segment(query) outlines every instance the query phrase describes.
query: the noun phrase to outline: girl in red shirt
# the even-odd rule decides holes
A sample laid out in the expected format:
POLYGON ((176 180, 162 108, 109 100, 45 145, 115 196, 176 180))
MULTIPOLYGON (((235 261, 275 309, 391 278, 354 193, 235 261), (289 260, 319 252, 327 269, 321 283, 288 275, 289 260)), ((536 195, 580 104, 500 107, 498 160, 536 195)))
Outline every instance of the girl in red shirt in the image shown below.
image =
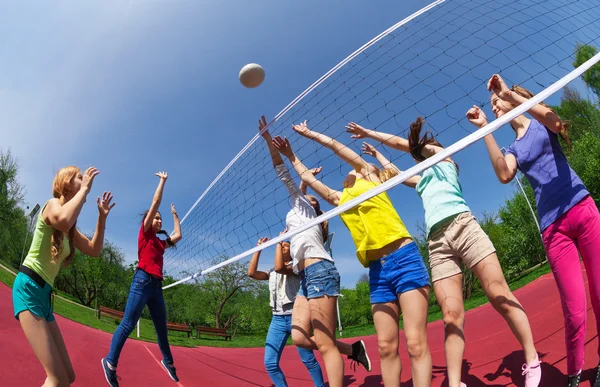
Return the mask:
POLYGON ((166 310, 162 290, 163 255, 166 248, 174 246, 182 237, 178 215, 173 205, 171 203, 171 211, 173 215, 174 227, 173 236, 169 237, 167 232, 162 229, 162 218, 158 209, 161 203, 164 186, 168 176, 167 172, 160 172, 156 174, 160 179, 159 183, 149 210, 145 212, 138 238, 138 266, 134 275, 123 319, 113 336, 108 356, 102 360, 102 365, 107 382, 113 387, 118 387, 116 369, 120 353, 128 337, 135 327, 144 307, 148 306, 157 333, 158 343, 164 359, 160 362, 173 380, 179 382, 168 342, 167 329, 166 310), (166 240, 159 239, 157 233, 168 235, 166 240))

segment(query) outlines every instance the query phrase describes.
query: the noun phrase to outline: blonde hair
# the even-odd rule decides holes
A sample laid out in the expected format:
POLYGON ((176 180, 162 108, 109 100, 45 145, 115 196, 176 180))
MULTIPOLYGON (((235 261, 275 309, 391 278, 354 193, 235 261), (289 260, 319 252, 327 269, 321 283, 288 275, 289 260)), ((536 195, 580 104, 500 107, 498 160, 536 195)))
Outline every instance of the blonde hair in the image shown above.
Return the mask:
MULTIPOLYGON (((60 169, 56 174, 54 178, 52 187, 53 193, 53 197, 59 199, 62 206, 66 202, 65 197, 71 185, 72 180, 79 174, 81 173, 80 169, 74 166, 69 166, 60 169)), ((59 257, 63 250, 63 234, 60 230, 54 229, 51 238, 51 248, 52 262, 54 263, 58 262, 59 257)), ((68 256, 65 258, 64 265, 67 266, 71 263, 74 256, 75 249, 74 246, 74 236, 76 228, 76 223, 68 230, 70 252, 68 256)))
POLYGON ((398 175, 398 171, 396 169, 392 168, 385 168, 383 169, 379 169, 378 174, 379 179, 382 183, 398 175))
MULTIPOLYGON (((561 119, 561 129, 559 134, 563 139, 569 148, 571 147, 571 141, 568 134, 569 124, 568 122, 561 119)), ((521 96, 527 99, 531 99, 535 94, 530 91, 529 90, 518 85, 513 85, 511 88, 512 91, 521 96)), ((538 103, 556 113, 551 107, 543 102, 538 103)))

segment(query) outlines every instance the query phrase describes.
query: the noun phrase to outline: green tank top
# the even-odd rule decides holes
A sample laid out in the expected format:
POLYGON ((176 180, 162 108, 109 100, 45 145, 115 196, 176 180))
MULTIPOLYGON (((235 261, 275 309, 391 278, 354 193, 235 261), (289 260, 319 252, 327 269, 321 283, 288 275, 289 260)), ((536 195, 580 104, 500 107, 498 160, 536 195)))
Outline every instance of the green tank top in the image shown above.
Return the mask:
POLYGON ((463 197, 461 185, 458 176, 458 171, 456 166, 453 162, 443 161, 425 170, 416 188, 417 193, 422 199, 425 212, 426 227, 428 236, 437 230, 438 226, 444 225, 447 219, 460 213, 471 211, 470 210, 463 197))
POLYGON ((63 232, 63 237, 62 250, 59 255, 57 262, 53 262, 53 258, 51 252, 51 239, 54 229, 52 226, 46 224, 43 218, 43 213, 47 204, 47 202, 40 212, 37 218, 35 229, 31 246, 27 256, 23 264, 41 276, 50 286, 54 287, 54 281, 60 268, 62 262, 70 253, 70 245, 66 235, 63 232))

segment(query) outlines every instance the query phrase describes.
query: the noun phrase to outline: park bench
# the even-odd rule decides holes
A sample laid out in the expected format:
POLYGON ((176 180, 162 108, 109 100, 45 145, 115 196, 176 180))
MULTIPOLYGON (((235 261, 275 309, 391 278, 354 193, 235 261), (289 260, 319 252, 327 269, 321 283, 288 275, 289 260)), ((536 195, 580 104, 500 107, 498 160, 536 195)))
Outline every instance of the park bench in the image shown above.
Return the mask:
POLYGON ((200 338, 201 333, 202 334, 208 335, 219 336, 224 337, 226 341, 231 339, 231 335, 227 333, 226 329, 217 328, 203 327, 197 326, 196 328, 197 334, 197 338, 200 338))
POLYGON ((167 329, 170 330, 178 331, 183 332, 187 332, 188 334, 188 338, 191 337, 192 332, 192 328, 186 324, 168 323, 167 324, 167 329))
POLYGON ((123 319, 124 315, 124 312, 119 311, 102 306, 101 305, 97 311, 97 318, 100 319, 102 314, 117 319, 123 319))

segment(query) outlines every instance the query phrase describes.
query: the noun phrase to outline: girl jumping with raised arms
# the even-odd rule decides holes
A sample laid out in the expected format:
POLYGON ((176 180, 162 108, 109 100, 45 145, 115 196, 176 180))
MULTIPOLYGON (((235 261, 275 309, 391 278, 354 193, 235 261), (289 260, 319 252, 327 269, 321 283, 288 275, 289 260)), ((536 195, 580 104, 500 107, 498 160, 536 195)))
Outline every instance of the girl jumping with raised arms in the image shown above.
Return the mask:
MULTIPOLYGON (((351 345, 337 341, 335 337, 336 321, 336 304, 340 291, 340 276, 330 255, 323 247, 328 235, 328 224, 324 222, 291 237, 290 246, 293 272, 299 273, 301 281, 299 291, 295 300, 292 315, 292 339, 295 345, 309 349, 318 349, 324 361, 330 387, 341 387, 343 383, 344 364, 340 353, 346 354, 351 359, 360 363, 370 372, 371 365, 362 339, 351 345)), ((293 207, 286 216, 286 230, 292 231, 299 226, 315 218, 322 213, 317 199, 305 196, 291 176, 281 157, 280 152, 289 158, 291 148, 276 148, 277 144, 266 129, 261 135, 267 144, 274 167, 279 178, 288 190, 293 207)), ((264 116, 259 120, 259 132, 266 128, 266 120, 264 116)))
POLYGON ((15 318, 19 320, 22 328, 36 356, 42 365, 47 375, 43 387, 59 387, 68 386, 75 381, 75 374, 62 336, 52 311, 51 294, 55 279, 62 265, 67 266, 72 262, 76 249, 91 257, 99 257, 102 251, 107 216, 115 204, 111 204, 112 196, 110 192, 106 192, 97 201, 99 215, 95 232, 91 240, 79 231, 76 227, 77 220, 92 186, 94 179, 98 174, 98 170, 92 167, 87 169, 83 175, 77 167, 72 166, 60 169, 55 176, 53 183, 53 198, 44 205, 37 218, 35 231, 30 249, 14 281, 12 292, 15 318))
MULTIPOLYGON (((545 104, 539 103, 528 111, 532 119, 522 114, 510 122, 517 138, 503 155, 492 134, 488 135, 484 139, 496 175, 503 184, 514 180, 518 169, 525 174, 534 191, 545 250, 560 293, 564 317, 567 357, 568 387, 578 386, 584 361, 584 352, 587 312, 585 287, 580 264, 580 254, 586 269, 593 310, 596 317, 596 329, 600 334, 600 216, 597 206, 579 177, 571 168, 560 146, 558 134, 566 129, 559 116, 545 104)), ((488 90, 492 91, 491 102, 493 112, 497 119, 534 96, 530 91, 518 86, 508 88, 500 76, 495 73, 488 82, 488 90)), ((469 121, 478 127, 487 125, 487 118, 479 107, 475 106, 466 113, 469 121)), ((594 387, 600 387, 600 366, 598 366, 594 387)))
POLYGON ((157 334, 159 348, 163 356, 161 363, 173 381, 179 382, 168 342, 166 311, 162 288, 163 274, 163 255, 166 248, 173 247, 182 237, 179 218, 174 206, 171 203, 171 211, 173 216, 174 232, 172 236, 162 229, 162 218, 159 209, 162 199, 164 186, 168 177, 167 172, 160 172, 155 174, 160 179, 149 210, 144 213, 138 237, 138 265, 133 278, 123 318, 113 336, 108 356, 101 361, 105 377, 109 385, 113 387, 118 387, 118 378, 116 371, 121 351, 128 337, 135 327, 145 306, 147 305, 157 334), (166 234, 166 240, 159 239, 157 234, 166 234))
MULTIPOLYGON (((463 277, 461 268, 464 264, 477 276, 487 297, 493 306, 507 322, 513 333, 520 342, 525 354, 523 369, 526 387, 538 386, 541 379, 541 370, 527 315, 508 287, 492 243, 473 216, 463 197, 462 189, 458 176, 458 165, 449 158, 423 171, 423 176, 414 176, 403 183, 415 189, 422 199, 425 213, 431 273, 435 295, 442 310, 445 327, 445 349, 449 387, 466 386, 461 381, 461 370, 465 346, 464 331, 463 277)), ((366 129, 355 123, 349 123, 347 130, 355 138, 371 138, 391 147, 411 154, 415 162, 419 163, 444 149, 438 141, 428 135, 421 137, 423 119, 419 117, 410 126, 410 132, 408 140, 398 136, 366 129)), ((375 157, 384 166, 390 164, 388 160, 372 146, 364 142, 363 151, 375 157)))
MULTIPOLYGON (((387 194, 383 193, 365 201, 340 215, 342 220, 350 232, 357 249, 357 256, 362 265, 369 268, 370 295, 374 323, 377 334, 383 382, 385 386, 400 386, 401 364, 398 352, 399 339, 398 330, 399 315, 402 310, 407 349, 411 360, 413 383, 415 387, 430 387, 432 364, 427 339, 427 316, 430 284, 427 269, 417 247, 393 206, 387 194)), ((343 192, 331 189, 314 177, 293 152, 287 139, 275 138, 275 142, 281 153, 287 156, 302 180, 331 205, 338 206, 358 196, 379 185, 396 172, 389 169, 381 170, 365 161, 355 152, 327 136, 310 130, 305 123, 292 126, 296 132, 330 149, 353 168, 343 183, 343 192)))
MULTIPOLYGON (((268 374, 276 387, 284 387, 288 385, 284 374, 279 364, 286 343, 292 331, 292 314, 294 302, 300 286, 300 281, 297 275, 293 272, 290 251, 290 242, 279 242, 276 246, 274 262, 274 268, 266 272, 257 270, 261 251, 256 252, 252 257, 248 269, 248 276, 257 280, 269 281, 270 304, 273 316, 267 333, 264 358, 264 364, 268 374)), ((320 366, 316 359, 312 349, 307 349, 297 346, 298 353, 310 375, 315 387, 324 387, 324 382, 320 366)), ((265 243, 269 238, 264 237, 259 239, 257 245, 265 243)))

